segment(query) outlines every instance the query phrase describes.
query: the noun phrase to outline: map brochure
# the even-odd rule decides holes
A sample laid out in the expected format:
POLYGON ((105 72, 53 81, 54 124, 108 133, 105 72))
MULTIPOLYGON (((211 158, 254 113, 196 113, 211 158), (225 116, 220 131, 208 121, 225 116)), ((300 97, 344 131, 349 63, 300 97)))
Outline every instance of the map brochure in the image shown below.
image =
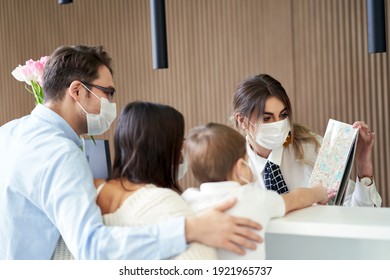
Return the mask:
POLYGON ((353 128, 352 125, 331 119, 329 120, 312 174, 309 182, 309 186, 315 185, 321 181, 325 187, 337 189, 337 196, 329 202, 329 204, 338 205, 342 205, 346 189, 348 185, 354 158, 358 136, 358 128, 353 128))

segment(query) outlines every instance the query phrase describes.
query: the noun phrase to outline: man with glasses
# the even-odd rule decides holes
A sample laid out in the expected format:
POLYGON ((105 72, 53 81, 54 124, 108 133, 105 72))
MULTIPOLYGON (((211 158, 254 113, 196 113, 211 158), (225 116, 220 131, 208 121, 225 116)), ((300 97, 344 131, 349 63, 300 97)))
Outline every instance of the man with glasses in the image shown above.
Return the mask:
POLYGON ((235 201, 230 201, 217 208, 196 216, 186 218, 182 217, 157 225, 138 227, 108 227, 103 224, 101 213, 96 203, 96 191, 94 187, 92 174, 87 161, 81 149, 82 143, 80 135, 84 134, 97 135, 107 131, 116 116, 116 106, 113 100, 115 91, 112 74, 111 59, 102 47, 72 46, 63 46, 54 51, 45 67, 43 75, 43 89, 45 96, 45 103, 36 107, 31 114, 3 125, 0 130, 0 259, 50 259, 61 236, 76 259, 162 259, 171 257, 184 251, 189 242, 198 242, 243 254, 243 248, 255 248, 255 241, 260 241, 260 237, 250 230, 261 226, 249 220, 230 216, 222 213, 233 205, 235 201))

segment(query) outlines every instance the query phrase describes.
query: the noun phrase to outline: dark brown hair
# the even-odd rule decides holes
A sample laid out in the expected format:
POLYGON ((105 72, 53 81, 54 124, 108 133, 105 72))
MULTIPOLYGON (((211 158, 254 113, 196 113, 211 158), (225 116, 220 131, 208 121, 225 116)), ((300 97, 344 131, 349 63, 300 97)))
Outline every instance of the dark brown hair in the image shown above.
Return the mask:
POLYGON ((60 101, 63 99, 65 90, 73 81, 77 80, 85 82, 90 82, 98 78, 98 70, 103 65, 107 67, 113 75, 113 71, 111 67, 111 58, 102 46, 94 46, 92 47, 79 45, 77 46, 62 46, 56 49, 50 56, 44 68, 42 77, 43 81, 43 89, 45 97, 45 101, 60 101))
MULTIPOLYGON (((258 119, 264 115, 265 105, 266 102, 269 97, 273 96, 279 99, 286 107, 288 114, 289 121, 291 125, 291 139, 297 158, 300 160, 304 158, 304 151, 302 147, 302 142, 308 142, 313 143, 316 147, 318 149, 320 145, 318 141, 310 130, 304 126, 297 123, 293 123, 293 114, 290 100, 284 88, 281 83, 269 75, 265 74, 258 74, 260 75, 251 76, 245 79, 238 84, 233 100, 233 117, 236 113, 240 113, 243 116, 249 119, 254 116, 258 119)), ((236 119, 235 122, 236 128, 240 129, 240 127, 236 119)))
MULTIPOLYGON (((258 75, 249 77, 238 84, 233 100, 233 107, 234 113, 239 113, 249 119, 254 116, 258 119, 262 117, 264 113, 266 100, 270 97, 273 96, 279 99, 286 107, 289 117, 290 123, 293 123, 292 118, 292 110, 289 98, 282 84, 267 74, 260 74, 258 75)), ((236 120, 236 127, 239 127, 239 125, 236 120)))
POLYGON ((154 184, 159 187, 170 188, 179 193, 181 192, 177 179, 178 167, 180 163, 184 132, 184 118, 182 114, 172 107, 162 104, 146 102, 131 102, 124 107, 120 115, 114 137, 115 152, 112 179, 127 179, 131 182, 136 183, 154 184))
POLYGON ((195 177, 200 183, 226 181, 231 174, 235 164, 240 158, 244 158, 246 154, 246 140, 241 134, 232 128, 222 124, 210 123, 209 124, 191 129, 186 144, 186 154, 188 158, 189 165, 195 177))

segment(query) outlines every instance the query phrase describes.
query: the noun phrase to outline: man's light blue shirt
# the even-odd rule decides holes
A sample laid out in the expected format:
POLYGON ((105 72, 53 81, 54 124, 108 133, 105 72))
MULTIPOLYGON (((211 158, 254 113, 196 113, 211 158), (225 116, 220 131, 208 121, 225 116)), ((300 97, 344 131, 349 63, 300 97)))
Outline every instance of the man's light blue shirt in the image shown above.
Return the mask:
POLYGON ((186 247, 184 217, 179 218, 156 225, 140 227, 108 227, 104 225, 100 210, 96 204, 96 192, 93 182, 92 174, 87 161, 81 149, 82 141, 65 120, 53 111, 42 105, 38 105, 30 115, 10 122, 0 127, 0 259, 50 259, 61 234, 70 250, 76 259, 161 259, 168 258, 184 251, 186 247))

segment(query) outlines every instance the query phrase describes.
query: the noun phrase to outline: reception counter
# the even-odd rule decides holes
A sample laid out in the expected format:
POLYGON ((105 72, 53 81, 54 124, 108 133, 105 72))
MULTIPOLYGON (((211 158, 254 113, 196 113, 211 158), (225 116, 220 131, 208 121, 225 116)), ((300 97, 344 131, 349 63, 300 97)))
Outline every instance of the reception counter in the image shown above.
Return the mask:
POLYGON ((294 259, 333 260, 349 259, 350 260, 363 259, 367 260, 372 259, 383 259, 390 260, 390 208, 376 208, 354 207, 330 206, 321 206, 317 205, 289 213, 284 217, 271 220, 266 230, 266 253, 267 259, 273 260, 280 259, 294 259))

